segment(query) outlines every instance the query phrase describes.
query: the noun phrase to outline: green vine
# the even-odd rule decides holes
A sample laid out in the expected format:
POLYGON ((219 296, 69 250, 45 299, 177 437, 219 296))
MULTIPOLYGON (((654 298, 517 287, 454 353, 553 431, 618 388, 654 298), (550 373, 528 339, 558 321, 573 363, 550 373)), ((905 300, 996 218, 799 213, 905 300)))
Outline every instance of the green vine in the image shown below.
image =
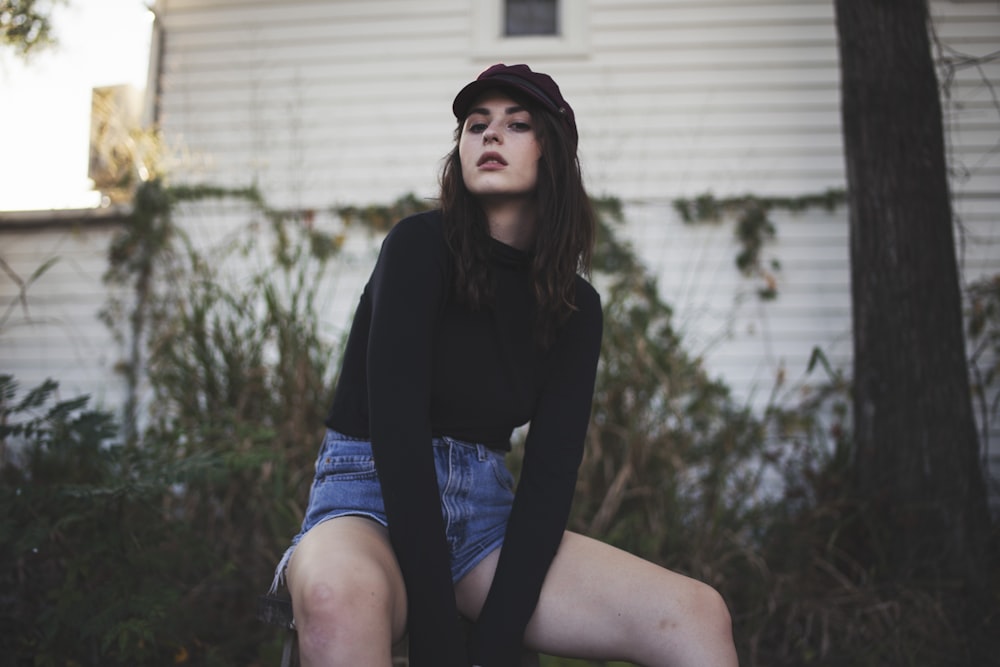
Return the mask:
POLYGON ((155 296, 157 281, 170 280, 179 252, 185 253, 194 267, 205 268, 205 260, 191 247, 181 229, 173 223, 173 214, 180 204, 227 199, 244 202, 270 223, 276 239, 274 254, 276 264, 286 272, 296 266, 305 253, 324 262, 338 251, 343 239, 320 232, 312 227, 313 211, 283 210, 270 207, 256 187, 229 188, 204 184, 168 186, 159 178, 143 182, 136 188, 133 198, 133 209, 124 227, 112 240, 109 251, 109 265, 103 280, 109 285, 126 289, 110 299, 99 316, 127 349, 126 357, 116 365, 126 382, 126 396, 123 412, 124 440, 133 444, 140 438, 137 427, 141 376, 146 363, 145 347, 148 343, 148 328, 158 312, 155 296), (306 235, 306 250, 292 239, 286 227, 291 222, 306 235))
POLYGON ((692 199, 678 198, 673 203, 675 209, 686 224, 717 223, 726 218, 736 218, 735 233, 740 249, 735 259, 736 266, 744 276, 760 278, 762 285, 758 290, 758 296, 763 300, 771 300, 777 297, 777 275, 781 270, 780 261, 775 257, 766 262, 762 256, 763 248, 776 238, 777 230, 771 218, 772 211, 781 210, 796 213, 812 208, 820 208, 830 212, 846 201, 846 192, 840 189, 829 189, 822 193, 804 195, 796 197, 762 197, 747 195, 719 199, 710 193, 703 194, 692 199))
POLYGON ((388 231, 396 222, 409 215, 429 210, 436 207, 436 200, 421 199, 410 193, 400 197, 389 205, 347 206, 333 208, 332 212, 339 216, 346 224, 360 223, 376 231, 388 231))

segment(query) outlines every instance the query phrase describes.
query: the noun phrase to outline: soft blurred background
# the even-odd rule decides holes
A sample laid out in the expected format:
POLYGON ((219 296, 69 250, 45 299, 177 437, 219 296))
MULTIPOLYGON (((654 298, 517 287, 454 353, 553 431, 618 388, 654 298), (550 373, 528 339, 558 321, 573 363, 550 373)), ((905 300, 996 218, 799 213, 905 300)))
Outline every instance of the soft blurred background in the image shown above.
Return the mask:
MULTIPOLYGON (((592 419, 570 527, 716 585, 730 603, 742 665, 983 665, 1000 656, 997 524, 1000 414, 1000 7, 992 1, 618 0, 289 0, 0 0, 0 522, 0 653, 14 665, 278 665, 282 633, 254 618, 256 601, 300 520, 346 326, 386 230, 404 215, 433 206, 440 163, 452 140, 451 98, 458 88, 495 61, 526 62, 557 79, 579 118, 583 170, 601 217, 593 280, 603 295, 606 326, 592 419)), ((542 655, 545 666, 585 664, 542 655)))
POLYGON ((96 87, 126 85, 140 92, 146 89, 153 15, 143 2, 132 0, 91 0, 70 2, 56 8, 52 29, 58 44, 28 54, 28 60, 17 56, 11 47, 0 52, 0 116, 6 129, 0 159, 0 210, 9 210, 90 207, 100 204, 100 197, 87 177, 92 89, 96 87))

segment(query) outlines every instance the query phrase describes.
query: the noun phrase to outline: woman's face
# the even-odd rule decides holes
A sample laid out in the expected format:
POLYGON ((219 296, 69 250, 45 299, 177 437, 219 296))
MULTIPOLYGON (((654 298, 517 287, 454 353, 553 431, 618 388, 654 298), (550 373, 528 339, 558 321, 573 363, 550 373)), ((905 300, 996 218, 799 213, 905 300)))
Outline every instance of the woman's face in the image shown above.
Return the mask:
POLYGON ((536 187, 541 147, 536 135, 531 112, 500 91, 488 91, 473 103, 463 126, 459 142, 459 154, 464 184, 471 193, 479 197, 521 198, 533 196, 536 187))

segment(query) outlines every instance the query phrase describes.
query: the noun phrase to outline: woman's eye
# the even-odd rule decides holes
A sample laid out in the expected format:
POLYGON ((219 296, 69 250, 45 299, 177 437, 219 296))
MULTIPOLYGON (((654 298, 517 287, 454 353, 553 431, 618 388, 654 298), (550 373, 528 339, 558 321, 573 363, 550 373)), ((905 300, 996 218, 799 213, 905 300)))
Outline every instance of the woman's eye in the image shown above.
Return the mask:
POLYGON ((512 123, 511 123, 510 127, 515 131, 520 132, 524 132, 532 130, 530 124, 526 122, 517 121, 512 123))
POLYGON ((476 133, 481 133, 485 131, 487 127, 487 123, 477 122, 475 123, 471 123, 468 128, 469 132, 476 133))

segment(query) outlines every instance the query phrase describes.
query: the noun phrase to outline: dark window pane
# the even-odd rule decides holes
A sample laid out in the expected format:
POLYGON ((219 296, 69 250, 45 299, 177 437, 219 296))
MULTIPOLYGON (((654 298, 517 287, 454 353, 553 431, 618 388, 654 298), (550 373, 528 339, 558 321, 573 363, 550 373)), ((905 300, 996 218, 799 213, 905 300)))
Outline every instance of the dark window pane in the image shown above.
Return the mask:
POLYGON ((558 0, 505 0, 505 36, 541 35, 555 35, 559 34, 557 17, 558 13, 558 0))

